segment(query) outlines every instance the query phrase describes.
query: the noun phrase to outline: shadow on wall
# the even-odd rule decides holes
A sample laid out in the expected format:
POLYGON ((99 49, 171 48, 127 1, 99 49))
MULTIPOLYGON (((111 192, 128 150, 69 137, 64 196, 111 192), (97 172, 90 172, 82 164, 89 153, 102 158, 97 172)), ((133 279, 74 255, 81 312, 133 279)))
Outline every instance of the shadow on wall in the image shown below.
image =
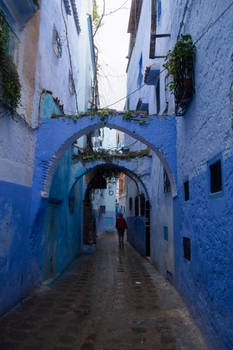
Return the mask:
POLYGON ((80 254, 82 247, 82 184, 83 186, 82 178, 77 182, 69 193, 69 184, 71 164, 71 149, 68 149, 65 154, 60 163, 53 178, 52 184, 48 201, 48 206, 45 219, 43 238, 44 242, 43 271, 43 279, 46 280, 53 278, 62 273, 67 266, 80 254))
POLYGON ((147 252, 146 249, 146 221, 145 217, 139 216, 135 216, 137 217, 127 217, 127 223, 128 227, 127 232, 127 237, 128 241, 132 244, 141 255, 145 257, 147 252))

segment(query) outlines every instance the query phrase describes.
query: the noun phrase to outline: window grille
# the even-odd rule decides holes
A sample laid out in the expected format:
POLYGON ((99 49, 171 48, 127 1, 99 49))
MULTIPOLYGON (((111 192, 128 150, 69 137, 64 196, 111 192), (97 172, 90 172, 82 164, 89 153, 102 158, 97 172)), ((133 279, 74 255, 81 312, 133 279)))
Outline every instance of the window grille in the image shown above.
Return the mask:
POLYGON ((157 18, 156 7, 157 4, 155 3, 158 1, 154 0, 151 0, 151 30, 150 47, 149 58, 153 59, 155 56, 155 48, 156 40, 155 36, 156 32, 156 22, 157 18))
POLYGON ((69 72, 69 90, 71 95, 72 93, 72 96, 75 92, 75 88, 73 76, 70 70, 69 72))
POLYGON ((53 48, 55 53, 58 58, 60 58, 62 55, 62 43, 59 35, 55 26, 53 28, 53 39, 52 44, 53 42, 53 48))
POLYGON ((76 0, 71 0, 71 2, 73 13, 75 23, 78 34, 80 34, 81 30, 80 25, 78 12, 76 4, 76 0))
POLYGON ((63 0, 66 12, 68 15, 72 15, 71 9, 70 2, 69 0, 63 0))

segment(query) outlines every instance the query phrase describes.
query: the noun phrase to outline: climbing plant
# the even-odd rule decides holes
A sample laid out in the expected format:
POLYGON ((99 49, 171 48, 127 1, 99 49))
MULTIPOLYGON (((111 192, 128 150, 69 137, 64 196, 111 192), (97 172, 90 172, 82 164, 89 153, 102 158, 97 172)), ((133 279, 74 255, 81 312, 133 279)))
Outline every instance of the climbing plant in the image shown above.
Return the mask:
POLYGON ((149 148, 137 151, 133 151, 121 153, 117 152, 112 153, 111 151, 104 149, 99 149, 98 151, 81 153, 77 155, 75 154, 72 155, 72 159, 75 161, 79 161, 88 162, 102 159, 106 161, 110 161, 115 159, 124 160, 128 160, 133 159, 138 157, 140 158, 146 156, 150 156, 150 150, 149 148))
POLYGON ((98 8, 98 4, 97 6, 96 0, 92 0, 93 4, 93 20, 94 30, 95 30, 99 27, 103 25, 102 20, 101 15, 99 15, 98 8))
POLYGON ((147 117, 154 117, 152 116, 161 117, 167 117, 167 115, 163 115, 155 114, 148 115, 146 112, 129 110, 128 111, 120 112, 117 111, 112 109, 100 109, 98 110, 90 110, 86 112, 82 112, 78 114, 70 115, 60 115, 54 114, 53 113, 52 118, 63 118, 65 117, 70 118, 75 122, 77 122, 80 118, 87 117, 95 117, 95 116, 99 117, 101 121, 106 121, 110 115, 113 116, 119 117, 121 116, 123 120, 132 121, 141 125, 144 125, 149 124, 149 118, 147 117))
POLYGON ((173 50, 169 50, 165 59, 164 67, 168 70, 168 74, 172 76, 172 80, 168 84, 170 91, 174 93, 176 106, 176 115, 183 115, 191 99, 194 92, 193 74, 194 68, 195 47, 190 34, 186 34, 181 37, 176 43, 173 50))
POLYGON ((13 61, 12 57, 8 54, 9 43, 10 37, 9 28, 5 19, 5 17, 2 11, 0 11, 0 77, 1 91, 2 89, 1 95, 1 99, 4 106, 8 108, 13 112, 15 112, 17 107, 18 107, 21 96, 21 86, 16 66, 13 61))

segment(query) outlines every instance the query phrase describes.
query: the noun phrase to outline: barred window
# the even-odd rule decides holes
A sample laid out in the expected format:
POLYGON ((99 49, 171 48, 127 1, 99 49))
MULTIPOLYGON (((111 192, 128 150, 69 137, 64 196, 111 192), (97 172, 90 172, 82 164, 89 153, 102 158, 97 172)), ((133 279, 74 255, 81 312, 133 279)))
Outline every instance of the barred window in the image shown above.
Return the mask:
POLYGON ((55 26, 54 24, 53 31, 53 37, 52 42, 54 51, 57 57, 60 58, 62 55, 62 43, 59 35, 55 26))
POLYGON ((67 15, 72 15, 70 3, 70 0, 63 0, 64 2, 64 4, 67 15))
POLYGON ((73 76, 72 72, 69 70, 69 90, 71 95, 73 95, 75 92, 75 88, 73 76))
POLYGON ((71 0, 71 2, 73 13, 75 23, 78 34, 80 34, 81 30, 80 25, 78 12, 76 4, 76 0, 71 0))

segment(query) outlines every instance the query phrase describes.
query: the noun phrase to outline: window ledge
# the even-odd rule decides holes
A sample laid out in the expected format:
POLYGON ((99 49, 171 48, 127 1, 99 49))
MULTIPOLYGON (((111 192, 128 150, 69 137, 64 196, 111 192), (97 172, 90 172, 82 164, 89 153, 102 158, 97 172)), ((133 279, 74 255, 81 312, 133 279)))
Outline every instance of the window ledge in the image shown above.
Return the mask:
POLYGON ((224 191, 218 191, 220 192, 211 193, 210 192, 208 196, 210 200, 211 199, 219 198, 224 196, 224 191))

